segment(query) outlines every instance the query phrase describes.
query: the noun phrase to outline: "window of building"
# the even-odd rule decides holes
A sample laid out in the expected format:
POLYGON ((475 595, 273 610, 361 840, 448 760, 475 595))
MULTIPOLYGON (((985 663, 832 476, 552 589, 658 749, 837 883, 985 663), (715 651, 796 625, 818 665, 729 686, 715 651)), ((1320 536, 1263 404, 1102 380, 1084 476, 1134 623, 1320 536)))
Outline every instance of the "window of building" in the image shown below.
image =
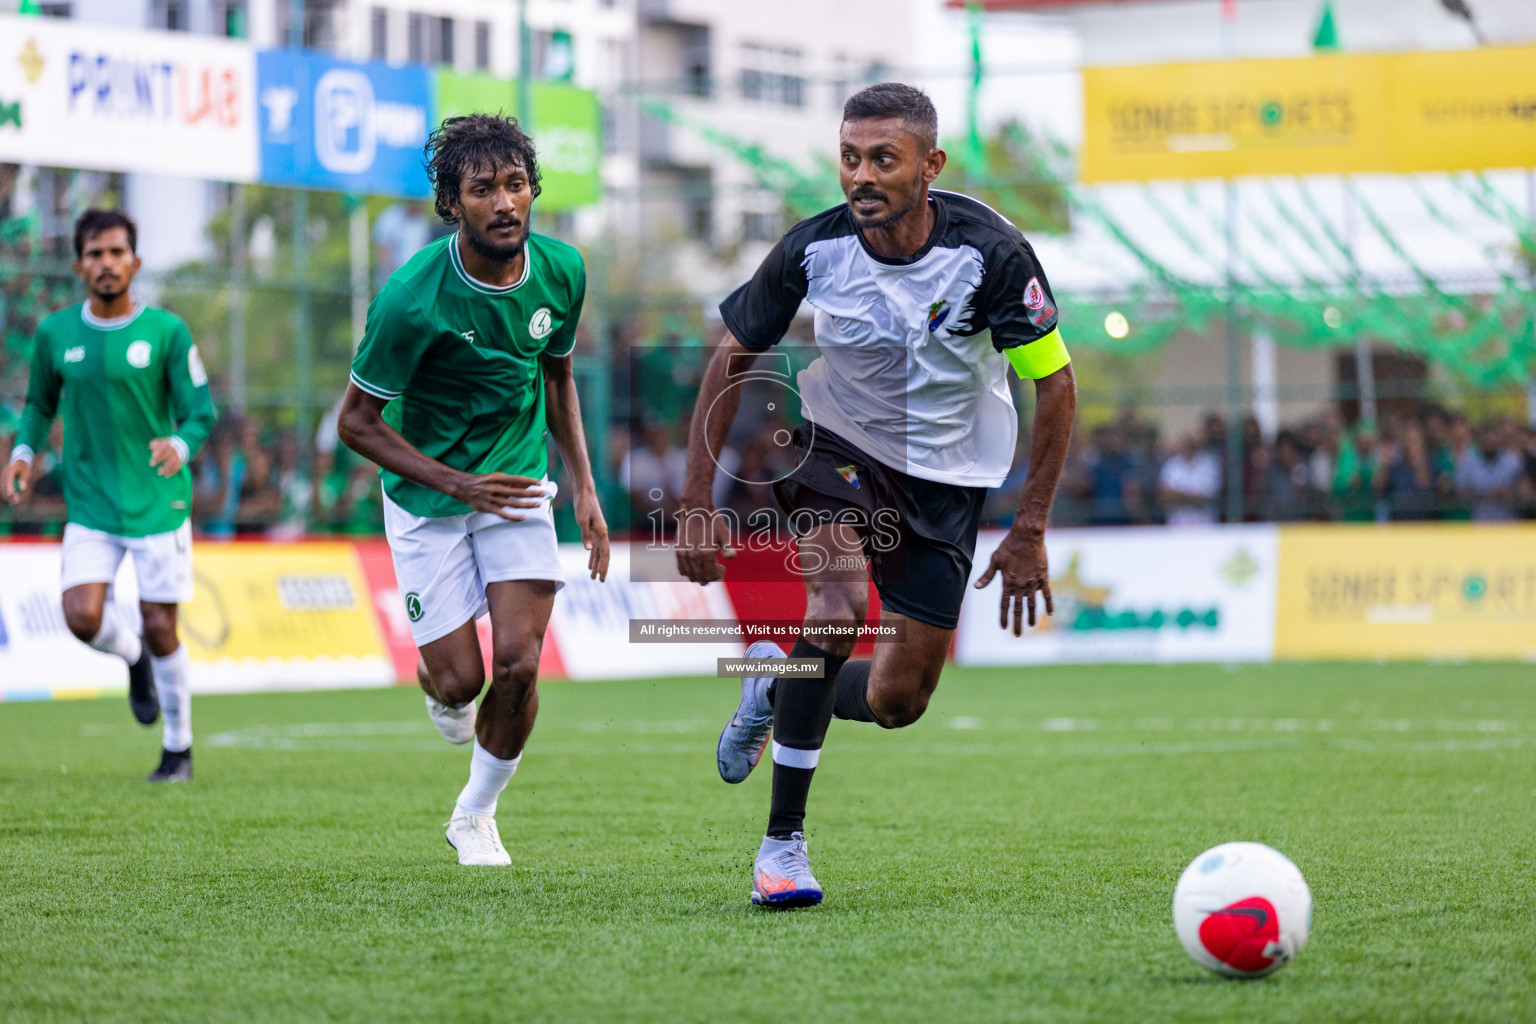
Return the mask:
POLYGON ((489 23, 482 21, 475 22, 474 66, 478 70, 489 70, 491 66, 491 27, 489 23))
POLYGON ((779 218, 777 214, 754 211, 744 211, 742 217, 741 240, 745 242, 766 241, 776 241, 781 233, 779 229, 779 218))
POLYGON ((382 61, 387 60, 389 56, 388 45, 389 10, 379 7, 374 7, 371 12, 370 21, 370 55, 372 59, 382 61))
MULTIPOLYGON (((302 25, 302 46, 309 49, 332 50, 337 46, 337 21, 341 0, 306 0, 302 25)), ((281 0, 275 4, 274 34, 282 46, 288 46, 292 40, 293 10, 288 0, 281 0)))
POLYGON ((708 99, 712 93, 712 72, 709 31, 707 27, 697 27, 685 35, 683 48, 684 93, 708 99))
POLYGON ((441 18, 413 13, 408 16, 408 60, 414 63, 441 64, 452 64, 454 49, 453 41, 454 23, 453 18, 441 18))
POLYGON ((747 43, 742 46, 739 82, 742 99, 797 108, 805 105, 806 81, 803 72, 803 53, 797 48, 765 44, 747 43))
POLYGON ((229 38, 243 39, 248 35, 248 17, 246 0, 223 0, 222 4, 216 4, 213 9, 213 31, 229 38))
POLYGON ((713 210, 713 191, 710 170, 706 168, 691 168, 682 170, 679 181, 682 210, 682 225, 690 238, 707 243, 712 243, 714 233, 713 210))
POLYGON ((189 30, 187 5, 186 0, 154 0, 151 11, 152 27, 172 31, 185 31, 189 30))
POLYGON ((535 63, 539 77, 553 81, 570 81, 574 76, 574 41, 570 32, 558 29, 551 31, 534 31, 533 36, 535 63))
POLYGON ((602 150, 604 154, 611 154, 619 152, 619 129, 618 114, 612 102, 603 102, 600 109, 601 121, 602 150))
POLYGON ((425 16, 412 12, 408 17, 408 46, 407 59, 413 63, 421 63, 425 61, 426 41, 425 16))

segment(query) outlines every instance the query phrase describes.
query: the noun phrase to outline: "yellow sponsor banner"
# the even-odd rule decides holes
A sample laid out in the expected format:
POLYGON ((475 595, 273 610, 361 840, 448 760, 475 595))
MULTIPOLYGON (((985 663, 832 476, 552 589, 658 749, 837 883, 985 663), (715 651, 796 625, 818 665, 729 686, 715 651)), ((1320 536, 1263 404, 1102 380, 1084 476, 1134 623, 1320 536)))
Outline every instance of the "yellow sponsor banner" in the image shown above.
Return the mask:
POLYGON ((1275 642, 1276 658, 1463 659, 1536 658, 1536 525, 1517 524, 1427 525, 1298 526, 1281 528, 1275 642))
POLYGON ((387 658, 370 595, 355 548, 344 543, 266 544, 199 544, 194 549, 195 598, 181 609, 180 633, 194 659, 205 662, 226 659, 387 658))
POLYGON ((1084 70, 1085 134, 1080 176, 1087 182, 1146 179, 1432 171, 1536 166, 1536 45, 1433 53, 1324 55, 1303 58, 1090 68, 1084 70))
POLYGON ((1387 59, 1387 135, 1391 149, 1390 170, 1399 173, 1536 166, 1536 46, 1493 48, 1459 52, 1400 54, 1387 59))

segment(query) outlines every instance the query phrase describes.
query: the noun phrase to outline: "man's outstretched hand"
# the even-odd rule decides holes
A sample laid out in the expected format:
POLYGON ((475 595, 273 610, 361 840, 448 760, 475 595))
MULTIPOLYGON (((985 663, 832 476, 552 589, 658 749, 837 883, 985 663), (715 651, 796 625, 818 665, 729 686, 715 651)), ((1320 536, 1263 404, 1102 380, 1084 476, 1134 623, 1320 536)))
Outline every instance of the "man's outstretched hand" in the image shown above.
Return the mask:
POLYGON ((723 579, 726 568, 717 561, 717 554, 723 554, 726 559, 732 559, 736 555, 727 518, 718 514, 708 500, 690 501, 686 494, 682 500, 678 520, 678 533, 675 551, 679 573, 690 581, 703 585, 723 579), (707 517, 708 524, 705 543, 696 546, 691 542, 700 535, 697 525, 699 517, 707 517))
POLYGON ((1053 600, 1049 584, 1047 556, 1043 532, 1030 533, 1016 529, 1010 531, 992 555, 988 567, 975 583, 977 589, 985 588, 997 572, 1002 574, 1003 588, 1000 606, 1000 627, 1008 630, 1010 601, 1013 609, 1012 634, 1021 637, 1027 607, 1027 622, 1032 628, 1036 623, 1036 593, 1043 597, 1045 614, 1054 614, 1053 600))

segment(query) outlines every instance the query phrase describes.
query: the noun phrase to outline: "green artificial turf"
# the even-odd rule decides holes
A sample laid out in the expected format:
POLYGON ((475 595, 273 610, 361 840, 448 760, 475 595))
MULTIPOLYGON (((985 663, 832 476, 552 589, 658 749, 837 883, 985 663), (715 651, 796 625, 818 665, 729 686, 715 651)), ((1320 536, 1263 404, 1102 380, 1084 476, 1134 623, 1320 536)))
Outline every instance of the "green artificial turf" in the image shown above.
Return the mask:
POLYGON ((196 698, 196 782, 154 789, 141 781, 155 760, 159 733, 132 724, 123 700, 0 705, 0 1021, 31 1021, 1136 1021, 1536 1021, 1536 669, 1528 665, 1061 668, 948 671, 926 719, 899 733, 835 722, 811 797, 810 851, 827 900, 815 910, 773 914, 748 906, 751 863, 766 817, 768 770, 733 788, 715 777, 714 737, 736 701, 733 682, 704 680, 544 684, 540 724, 498 814, 512 869, 460 869, 440 829, 467 771, 468 752, 436 738, 415 689, 196 698), (1260 982, 1221 981, 1190 962, 1173 935, 1169 905, 1176 876, 1201 849, 1237 838, 1274 844, 1301 866, 1316 899, 1312 940, 1293 964, 1260 982))

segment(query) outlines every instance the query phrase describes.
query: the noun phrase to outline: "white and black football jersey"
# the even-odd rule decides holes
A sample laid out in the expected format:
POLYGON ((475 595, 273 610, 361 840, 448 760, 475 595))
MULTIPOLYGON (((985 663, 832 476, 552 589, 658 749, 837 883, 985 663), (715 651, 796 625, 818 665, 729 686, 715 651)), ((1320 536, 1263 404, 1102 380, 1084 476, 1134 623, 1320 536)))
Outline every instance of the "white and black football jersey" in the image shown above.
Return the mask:
POLYGON ((913 256, 891 260, 873 253, 845 204, 798 223, 774 246, 750 282, 735 290, 720 306, 725 325, 745 348, 763 351, 783 339, 803 299, 814 308, 814 333, 820 356, 797 377, 804 418, 844 438, 881 463, 918 478, 973 487, 998 487, 1010 468, 1017 438, 1017 416, 1006 375, 1005 350, 1049 338, 1057 329, 1057 306, 1031 246, 1015 226, 985 204, 954 192, 929 191, 936 221, 928 242, 913 256), (979 336, 990 329, 990 345, 979 336))

